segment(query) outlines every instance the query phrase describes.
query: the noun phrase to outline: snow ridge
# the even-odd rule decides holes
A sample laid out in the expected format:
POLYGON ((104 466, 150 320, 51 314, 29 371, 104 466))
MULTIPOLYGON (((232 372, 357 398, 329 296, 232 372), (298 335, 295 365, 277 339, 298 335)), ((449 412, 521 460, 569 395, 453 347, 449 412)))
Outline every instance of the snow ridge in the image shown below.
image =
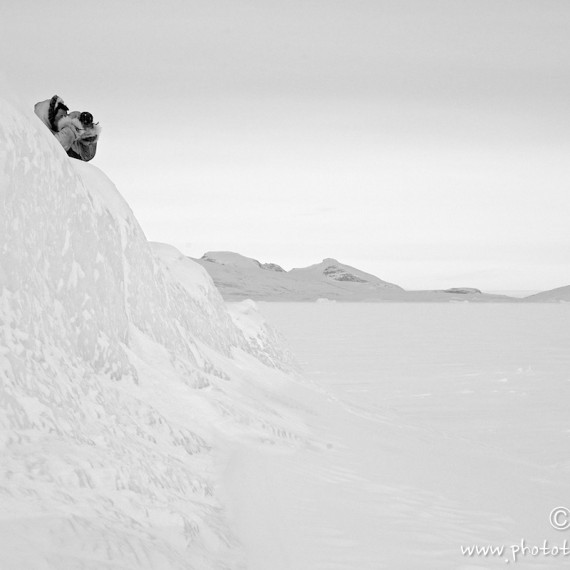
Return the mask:
POLYGON ((242 568, 241 550, 228 525, 222 503, 216 495, 218 471, 213 442, 235 436, 240 430, 252 437, 289 445, 305 438, 303 425, 291 431, 294 421, 272 396, 272 383, 284 382, 294 366, 292 358, 251 304, 228 311, 206 271, 169 246, 148 243, 135 217, 111 181, 96 166, 69 159, 58 142, 32 114, 26 115, 0 97, 0 431, 3 463, 0 473, 0 505, 2 509, 0 563, 1 568, 185 568, 242 568), (266 395, 268 403, 263 409, 247 394, 247 385, 266 395))

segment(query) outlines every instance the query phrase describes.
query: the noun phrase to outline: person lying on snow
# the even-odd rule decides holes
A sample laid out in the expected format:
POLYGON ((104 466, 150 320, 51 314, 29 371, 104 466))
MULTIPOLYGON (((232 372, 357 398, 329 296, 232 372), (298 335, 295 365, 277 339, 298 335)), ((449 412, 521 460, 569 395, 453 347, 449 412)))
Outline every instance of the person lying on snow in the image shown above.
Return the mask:
POLYGON ((50 130, 59 141, 70 157, 89 162, 96 154, 98 140, 101 129, 97 123, 93 123, 92 113, 75 111, 68 114, 69 109, 59 96, 55 95, 50 99, 37 103, 34 108, 35 113, 50 130))

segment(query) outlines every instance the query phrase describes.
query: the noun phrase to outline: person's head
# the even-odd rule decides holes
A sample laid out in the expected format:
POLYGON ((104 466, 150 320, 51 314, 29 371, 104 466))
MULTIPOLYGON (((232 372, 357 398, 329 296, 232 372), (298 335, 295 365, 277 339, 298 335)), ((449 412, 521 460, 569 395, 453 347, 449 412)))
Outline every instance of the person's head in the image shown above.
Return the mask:
POLYGON ((56 95, 51 98, 49 107, 48 116, 49 124, 52 131, 59 131, 58 125, 59 121, 64 117, 66 117, 69 109, 65 104, 62 98, 56 95))
POLYGON ((57 124, 60 119, 66 116, 67 116, 69 108, 62 102, 58 102, 54 110, 54 123, 57 124))

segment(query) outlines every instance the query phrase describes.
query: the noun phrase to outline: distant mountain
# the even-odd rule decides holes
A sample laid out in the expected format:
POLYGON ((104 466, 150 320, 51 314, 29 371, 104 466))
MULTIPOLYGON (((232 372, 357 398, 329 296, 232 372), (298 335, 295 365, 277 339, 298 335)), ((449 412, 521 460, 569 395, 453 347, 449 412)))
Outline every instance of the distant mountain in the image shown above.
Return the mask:
POLYGON ((208 271, 225 300, 236 301, 250 298, 259 301, 315 301, 319 299, 342 301, 450 302, 454 301, 497 302, 511 302, 517 299, 501 295, 488 295, 469 287, 454 288, 443 291, 406 291, 401 287, 331 258, 324 259, 321 263, 288 271, 273 263, 265 263, 231 252, 208 252, 200 259, 194 260, 208 271))
POLYGON ((388 293, 398 293, 403 292, 402 288, 332 259, 326 259, 322 263, 305 268, 286 271, 276 264, 269 263, 263 264, 256 260, 231 252, 208 252, 202 258, 194 260, 205 268, 226 300, 240 300, 247 299, 273 301, 308 301, 324 298, 335 300, 375 300, 383 297, 388 293))
POLYGON ((525 297, 523 300, 525 302, 570 302, 570 285, 549 290, 525 297))
POLYGON ((332 281, 344 283, 361 284, 368 284, 367 289, 387 289, 403 291, 400 286, 384 281, 373 275, 369 274, 350 266, 341 263, 335 259, 331 258, 327 258, 320 263, 305 268, 293 269, 287 273, 293 278, 305 281, 317 281, 329 284, 332 281))

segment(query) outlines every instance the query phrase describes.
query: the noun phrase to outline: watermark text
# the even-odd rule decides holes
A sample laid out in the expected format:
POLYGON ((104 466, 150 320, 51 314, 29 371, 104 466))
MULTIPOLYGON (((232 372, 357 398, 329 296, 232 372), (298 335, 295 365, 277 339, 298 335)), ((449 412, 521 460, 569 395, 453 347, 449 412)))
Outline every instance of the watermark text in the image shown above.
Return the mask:
POLYGON ((473 557, 477 556, 488 557, 504 558, 506 563, 512 562, 517 563, 521 558, 532 557, 570 557, 570 546, 567 539, 560 545, 550 545, 548 540, 544 540, 542 545, 527 545, 525 539, 521 539, 520 543, 508 545, 479 545, 461 546, 461 554, 465 557, 473 557))

